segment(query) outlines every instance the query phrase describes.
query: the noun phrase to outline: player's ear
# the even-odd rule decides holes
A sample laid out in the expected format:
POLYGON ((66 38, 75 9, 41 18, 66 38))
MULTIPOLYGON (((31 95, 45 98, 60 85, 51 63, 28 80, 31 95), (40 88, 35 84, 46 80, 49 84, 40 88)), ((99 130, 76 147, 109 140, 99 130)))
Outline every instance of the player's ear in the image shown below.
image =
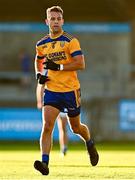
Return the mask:
POLYGON ((46 25, 50 25, 48 23, 48 19, 45 19, 45 20, 46 25))

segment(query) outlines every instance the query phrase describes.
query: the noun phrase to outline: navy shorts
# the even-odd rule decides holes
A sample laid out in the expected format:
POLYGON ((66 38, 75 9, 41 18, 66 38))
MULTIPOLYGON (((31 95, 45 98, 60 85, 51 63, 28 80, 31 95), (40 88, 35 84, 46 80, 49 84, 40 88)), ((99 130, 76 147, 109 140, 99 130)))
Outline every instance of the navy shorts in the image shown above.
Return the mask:
POLYGON ((55 92, 47 90, 45 90, 44 95, 44 105, 50 105, 54 107, 55 107, 61 111, 59 112, 64 112, 68 114, 69 117, 74 117, 80 114, 80 102, 81 96, 80 89, 78 90, 67 92, 55 92))

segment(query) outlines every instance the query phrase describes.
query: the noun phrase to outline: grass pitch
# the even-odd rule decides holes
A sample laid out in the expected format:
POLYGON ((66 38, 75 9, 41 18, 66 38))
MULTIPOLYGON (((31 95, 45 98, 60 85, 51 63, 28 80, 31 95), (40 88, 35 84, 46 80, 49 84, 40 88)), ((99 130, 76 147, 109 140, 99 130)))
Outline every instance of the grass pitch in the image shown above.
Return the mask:
POLYGON ((47 176, 43 176, 37 171, 33 167, 33 162, 37 159, 41 160, 38 143, 22 143, 0 142, 0 180, 41 180, 45 179, 62 180, 83 180, 98 179, 96 180, 105 179, 113 179, 117 180, 124 179, 135 179, 135 148, 134 143, 107 143, 97 144, 97 147, 100 157, 99 163, 95 168, 90 165, 87 153, 86 153, 84 144, 69 144, 69 151, 65 157, 61 157, 58 145, 54 145, 54 146, 51 152, 50 159, 50 174, 47 176))

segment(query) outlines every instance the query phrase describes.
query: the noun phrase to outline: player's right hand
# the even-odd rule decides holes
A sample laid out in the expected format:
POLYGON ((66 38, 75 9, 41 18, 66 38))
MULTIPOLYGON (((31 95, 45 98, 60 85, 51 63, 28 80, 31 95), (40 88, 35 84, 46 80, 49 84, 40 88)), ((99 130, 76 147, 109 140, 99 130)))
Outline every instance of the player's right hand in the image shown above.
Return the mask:
POLYGON ((49 82, 49 80, 48 76, 40 74, 39 72, 36 76, 37 80, 38 80, 39 84, 45 84, 48 80, 49 82))
POLYGON ((38 81, 40 85, 41 84, 45 84, 48 80, 49 82, 49 80, 48 76, 42 75, 41 75, 38 81))
POLYGON ((37 73, 36 76, 36 78, 38 81, 41 76, 41 73, 37 73))

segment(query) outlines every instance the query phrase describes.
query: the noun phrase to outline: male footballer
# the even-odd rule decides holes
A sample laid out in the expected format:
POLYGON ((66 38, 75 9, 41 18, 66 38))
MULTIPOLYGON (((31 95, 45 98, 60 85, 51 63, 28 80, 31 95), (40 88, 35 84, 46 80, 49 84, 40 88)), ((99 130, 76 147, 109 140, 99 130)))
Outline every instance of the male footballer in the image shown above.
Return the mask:
POLYGON ((99 160, 99 156, 96 149, 93 141, 91 138, 89 130, 87 126, 80 122, 80 112, 81 108, 80 93, 80 85, 79 81, 77 77, 77 70, 85 70, 85 62, 83 54, 79 42, 75 37, 64 31, 62 27, 64 23, 63 14, 63 10, 58 6, 54 6, 46 10, 47 17, 45 21, 47 26, 49 27, 49 34, 44 37, 39 41, 37 42, 36 49, 35 68, 36 76, 38 80, 38 84, 44 84, 44 105, 42 109, 43 117, 43 123, 40 141, 40 146, 42 157, 42 161, 36 160, 34 164, 35 169, 39 171, 43 175, 49 175, 49 156, 51 148, 52 140, 52 134, 54 126, 55 121, 60 112, 64 112, 68 115, 71 128, 73 132, 81 137, 85 143, 89 155, 90 161, 92 166, 96 166, 99 160), (47 72, 45 74, 41 65, 44 64, 44 68, 47 72))

